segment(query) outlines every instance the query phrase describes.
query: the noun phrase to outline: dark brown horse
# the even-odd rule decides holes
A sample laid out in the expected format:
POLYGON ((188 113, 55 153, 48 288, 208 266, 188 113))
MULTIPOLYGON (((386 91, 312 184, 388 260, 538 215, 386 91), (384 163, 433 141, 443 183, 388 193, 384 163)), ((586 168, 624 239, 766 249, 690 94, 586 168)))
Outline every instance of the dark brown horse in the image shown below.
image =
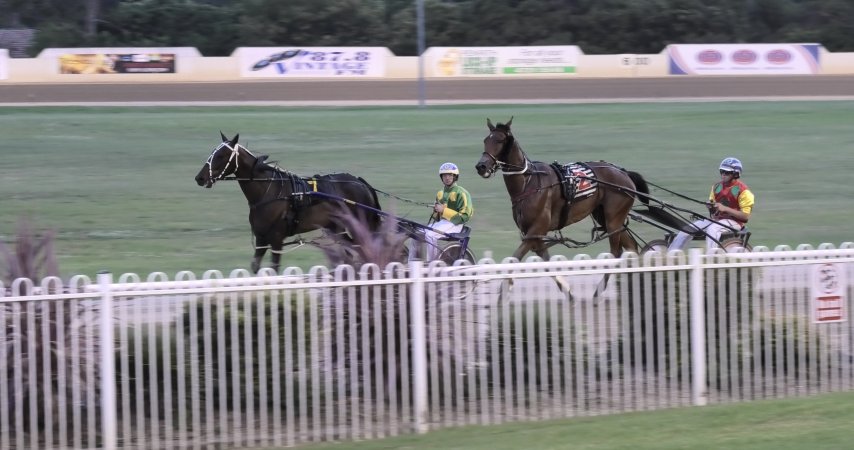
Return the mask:
POLYGON ((256 248, 251 266, 254 273, 259 270, 261 261, 268 247, 272 253, 272 267, 278 271, 284 241, 287 237, 323 228, 336 233, 344 233, 339 221, 335 220, 336 213, 340 214, 342 205, 349 207, 357 217, 363 217, 371 229, 376 230, 380 224, 380 215, 374 211, 381 210, 375 191, 365 180, 347 173, 338 173, 304 178, 265 163, 267 156, 256 156, 238 142, 239 134, 229 141, 221 132, 222 141, 212 152, 194 179, 198 185, 210 188, 219 180, 231 175, 237 180, 249 204, 249 220, 254 237, 256 248))
POLYGON ((638 244, 626 229, 627 218, 636 196, 647 203, 648 186, 641 175, 605 162, 588 162, 584 164, 593 172, 590 176, 579 175, 574 182, 580 182, 587 191, 587 196, 569 199, 564 194, 565 184, 558 173, 558 169, 549 164, 530 160, 511 131, 512 118, 506 123, 495 126, 487 119, 489 134, 484 140, 484 153, 476 165, 477 173, 487 179, 500 169, 511 199, 513 218, 521 233, 522 242, 512 255, 520 260, 531 250, 545 260, 549 259, 548 247, 563 241, 547 237, 550 232, 560 230, 591 215, 599 226, 604 227, 604 234, 609 240, 611 253, 618 258, 625 249, 638 252, 638 244))

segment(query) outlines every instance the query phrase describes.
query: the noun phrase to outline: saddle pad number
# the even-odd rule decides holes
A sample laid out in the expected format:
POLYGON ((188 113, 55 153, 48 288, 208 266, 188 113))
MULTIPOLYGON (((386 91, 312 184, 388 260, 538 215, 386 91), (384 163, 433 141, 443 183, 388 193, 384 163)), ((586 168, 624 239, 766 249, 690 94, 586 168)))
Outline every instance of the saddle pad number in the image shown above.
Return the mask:
POLYGON ((593 171, 587 166, 581 163, 573 163, 563 166, 566 181, 571 185, 572 199, 576 199, 585 198, 594 194, 596 190, 597 185, 593 171))

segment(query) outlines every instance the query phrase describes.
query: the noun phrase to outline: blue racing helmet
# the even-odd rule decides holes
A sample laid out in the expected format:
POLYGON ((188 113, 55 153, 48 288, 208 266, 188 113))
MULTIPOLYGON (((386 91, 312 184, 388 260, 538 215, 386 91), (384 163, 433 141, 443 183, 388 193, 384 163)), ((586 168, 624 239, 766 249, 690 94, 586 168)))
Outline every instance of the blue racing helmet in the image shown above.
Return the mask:
POLYGON ((743 168, 742 164, 740 160, 734 157, 728 157, 723 159, 720 165, 719 169, 734 172, 739 176, 742 174, 743 168))

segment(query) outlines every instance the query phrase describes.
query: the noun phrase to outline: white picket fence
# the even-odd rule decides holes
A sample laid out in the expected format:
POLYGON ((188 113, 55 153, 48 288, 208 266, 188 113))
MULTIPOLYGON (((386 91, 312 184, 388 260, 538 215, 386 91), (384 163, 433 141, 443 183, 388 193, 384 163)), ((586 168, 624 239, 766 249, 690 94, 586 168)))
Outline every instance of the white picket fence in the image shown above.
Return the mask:
POLYGON ((494 263, 450 267, 422 265, 325 269, 262 274, 206 272, 201 279, 186 271, 171 280, 160 272, 143 281, 136 275, 101 274, 95 282, 79 276, 67 281, 46 278, 39 286, 22 279, 0 289, 0 362, 0 448, 217 448, 291 446, 318 441, 371 439, 469 424, 493 424, 807 395, 852 389, 854 370, 850 307, 854 243, 839 247, 760 249, 748 254, 700 254, 611 258, 494 263), (612 274, 606 291, 596 299, 592 293, 604 273, 612 274))

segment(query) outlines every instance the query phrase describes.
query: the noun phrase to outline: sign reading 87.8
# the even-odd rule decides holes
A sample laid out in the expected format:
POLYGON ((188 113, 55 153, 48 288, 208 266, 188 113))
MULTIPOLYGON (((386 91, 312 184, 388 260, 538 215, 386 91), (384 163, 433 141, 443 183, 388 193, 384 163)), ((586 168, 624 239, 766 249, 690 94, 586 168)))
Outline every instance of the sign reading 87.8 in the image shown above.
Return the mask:
POLYGON ((305 48, 301 49, 289 49, 277 52, 255 59, 251 67, 251 72, 261 72, 268 76, 274 75, 281 76, 377 76, 375 68, 383 65, 376 60, 382 58, 371 49, 359 48, 354 49, 340 48, 305 48))

